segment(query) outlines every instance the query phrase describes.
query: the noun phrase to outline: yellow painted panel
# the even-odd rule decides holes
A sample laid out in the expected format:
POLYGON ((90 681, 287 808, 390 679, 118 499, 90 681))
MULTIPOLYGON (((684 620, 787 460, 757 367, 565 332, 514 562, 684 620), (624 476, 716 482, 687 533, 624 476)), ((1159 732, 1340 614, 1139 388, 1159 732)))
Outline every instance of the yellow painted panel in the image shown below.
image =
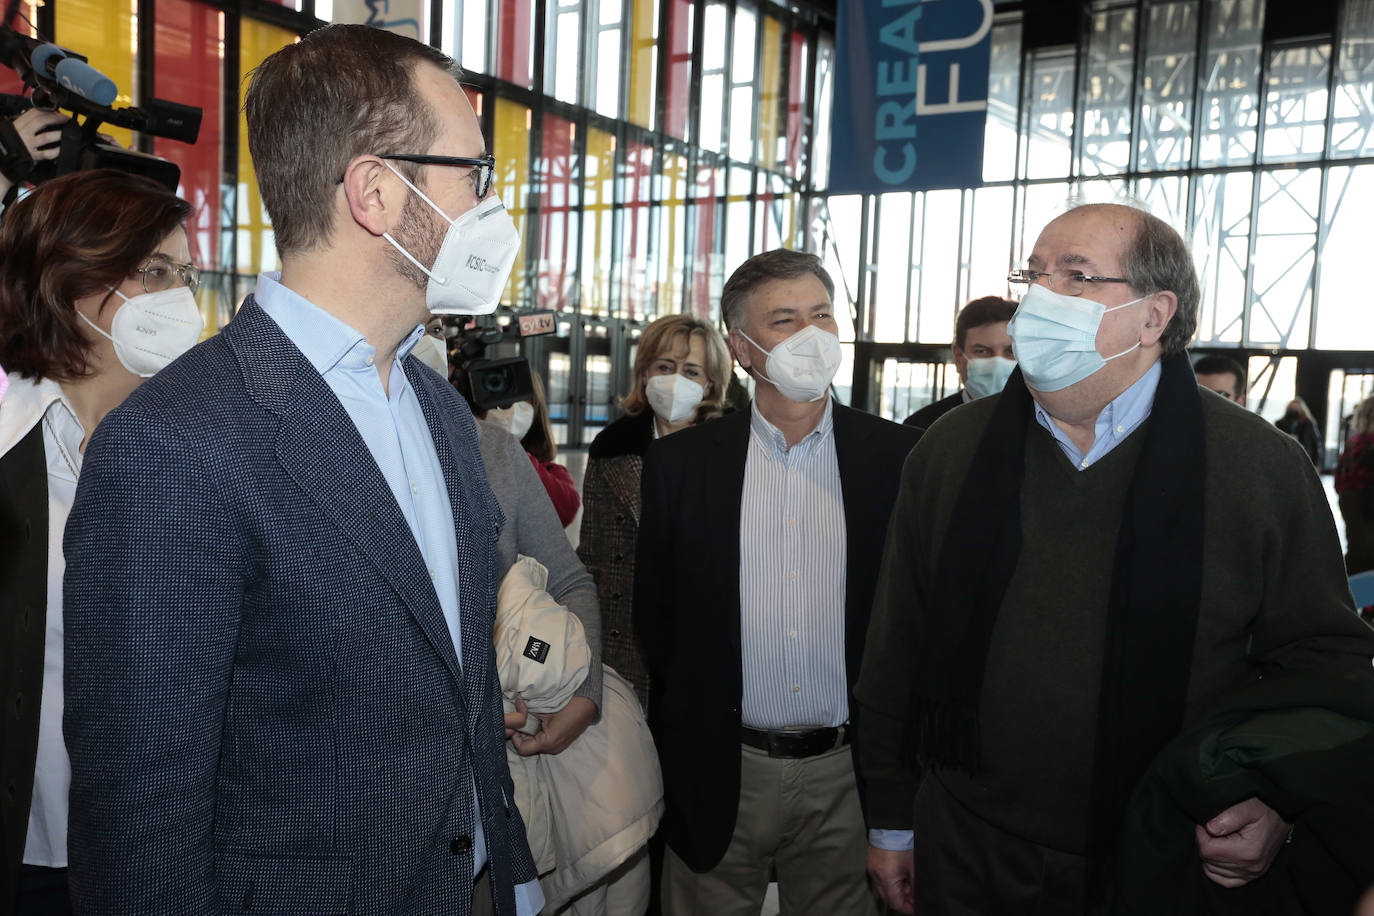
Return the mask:
MULTIPOLYGON (((528 107, 505 98, 497 98, 495 102, 494 154, 497 166, 495 189, 500 195, 523 238, 527 227, 528 201, 530 186, 529 140, 531 129, 531 112, 528 107)), ((527 295, 525 280, 525 249, 522 243, 510 275, 503 303, 515 307, 534 304, 526 301, 527 295)))
POLYGON ((657 52, 654 34, 657 23, 657 0, 634 0, 631 16, 631 63, 628 120, 641 126, 652 129, 656 94, 657 75, 655 66, 657 52))
POLYGON ((608 311, 613 245, 615 138, 613 134, 590 127, 587 134, 584 172, 583 261, 581 279, 581 309, 584 314, 604 316, 608 311))
MULTIPOLYGON (((87 57, 90 65, 115 82, 118 92, 113 108, 132 106, 137 95, 136 74, 136 40, 137 0, 60 0, 55 7, 55 41, 62 46, 87 57)), ((101 131, 112 136, 121 146, 130 147, 133 142, 133 133, 127 129, 107 127, 101 131)))
POLYGON ((241 21, 240 45, 239 130, 237 206, 237 271, 252 274, 276 268, 278 262, 270 219, 262 203, 249 150, 246 117, 243 113, 243 93, 247 90, 249 72, 271 53, 297 40, 297 35, 293 32, 243 17, 241 21))
POLYGON ((761 83, 757 140, 760 152, 758 161, 763 167, 771 169, 776 168, 779 130, 781 114, 781 92, 782 72, 781 68, 782 26, 779 20, 765 16, 762 56, 760 71, 761 83))

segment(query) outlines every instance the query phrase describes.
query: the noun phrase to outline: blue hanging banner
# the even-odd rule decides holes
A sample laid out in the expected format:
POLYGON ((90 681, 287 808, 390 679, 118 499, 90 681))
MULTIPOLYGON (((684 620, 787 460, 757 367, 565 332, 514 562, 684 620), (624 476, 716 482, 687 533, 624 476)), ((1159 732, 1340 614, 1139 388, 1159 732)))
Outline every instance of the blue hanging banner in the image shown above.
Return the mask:
POLYGON ((978 187, 981 183, 993 11, 993 0, 839 0, 829 186, 830 193, 868 193, 978 187))

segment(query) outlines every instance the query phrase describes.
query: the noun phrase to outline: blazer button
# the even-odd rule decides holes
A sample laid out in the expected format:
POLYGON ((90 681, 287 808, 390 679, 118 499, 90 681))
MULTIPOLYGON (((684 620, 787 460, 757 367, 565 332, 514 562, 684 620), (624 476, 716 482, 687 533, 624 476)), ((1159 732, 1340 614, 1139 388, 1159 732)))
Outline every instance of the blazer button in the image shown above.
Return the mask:
POLYGON ((624 559, 624 553, 618 553, 614 555, 616 561, 620 561, 624 559))
POLYGON ((620 592, 614 592, 611 596, 612 600, 618 600, 622 597, 620 592))
POLYGON ((614 628, 609 631, 609 635, 613 637, 619 637, 621 634, 621 630, 614 628))
POLYGON ((451 853, 455 855, 462 855, 470 851, 472 847, 472 839, 465 835, 455 836, 451 841, 450 846, 451 853))
POLYGON ((617 514, 615 517, 615 521, 618 523, 624 522, 625 518, 624 514, 617 514))

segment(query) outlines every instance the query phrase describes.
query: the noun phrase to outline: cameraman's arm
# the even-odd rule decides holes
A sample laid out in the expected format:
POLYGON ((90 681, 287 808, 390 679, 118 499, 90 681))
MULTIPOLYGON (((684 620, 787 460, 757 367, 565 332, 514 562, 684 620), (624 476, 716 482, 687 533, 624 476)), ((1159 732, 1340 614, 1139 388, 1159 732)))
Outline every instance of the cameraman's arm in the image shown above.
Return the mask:
MULTIPOLYGON (((56 130, 71 117, 61 112, 31 108, 15 117, 12 124, 33 160, 37 161, 55 159, 59 151, 59 136, 56 130)), ((0 199, 3 199, 14 185, 14 181, 0 173, 0 199)))

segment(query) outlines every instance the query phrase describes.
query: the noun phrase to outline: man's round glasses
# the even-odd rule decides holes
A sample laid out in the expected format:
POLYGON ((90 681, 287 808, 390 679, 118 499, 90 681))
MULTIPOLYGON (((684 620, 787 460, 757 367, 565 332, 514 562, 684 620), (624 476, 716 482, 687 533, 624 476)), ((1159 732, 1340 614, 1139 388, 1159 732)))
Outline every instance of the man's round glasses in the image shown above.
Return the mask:
POLYGON ((144 291, 148 293, 162 292, 179 284, 186 286, 193 293, 197 292, 200 284, 200 270, 192 264, 177 262, 162 256, 153 256, 136 269, 141 276, 144 291))
POLYGON ((481 158, 436 156, 432 155, 390 154, 378 157, 386 160, 403 161, 429 165, 466 166, 472 169, 470 174, 473 179, 477 198, 480 200, 485 198, 490 190, 494 176, 495 162, 494 155, 489 154, 481 158))
POLYGON ((1008 276, 1008 282, 1014 285, 1031 285, 1037 283, 1042 277, 1048 278, 1051 289, 1063 295, 1072 296, 1080 295, 1092 283, 1129 283, 1127 279, 1121 278, 1092 276, 1086 275, 1077 270, 1061 268, 1048 272, 1026 269, 1014 270, 1008 276))

